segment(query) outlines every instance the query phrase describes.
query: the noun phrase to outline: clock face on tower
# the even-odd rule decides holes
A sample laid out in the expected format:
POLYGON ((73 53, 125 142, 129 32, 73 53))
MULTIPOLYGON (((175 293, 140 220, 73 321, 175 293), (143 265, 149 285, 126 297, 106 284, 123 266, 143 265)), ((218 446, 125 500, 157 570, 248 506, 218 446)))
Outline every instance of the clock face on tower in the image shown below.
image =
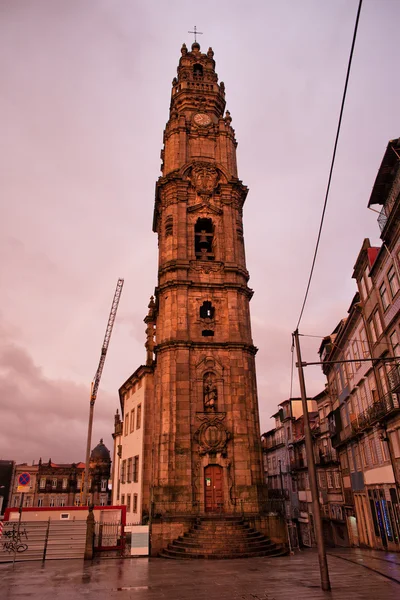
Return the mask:
POLYGON ((196 113, 194 117, 194 122, 199 126, 207 126, 211 123, 211 119, 207 114, 203 113, 196 113))

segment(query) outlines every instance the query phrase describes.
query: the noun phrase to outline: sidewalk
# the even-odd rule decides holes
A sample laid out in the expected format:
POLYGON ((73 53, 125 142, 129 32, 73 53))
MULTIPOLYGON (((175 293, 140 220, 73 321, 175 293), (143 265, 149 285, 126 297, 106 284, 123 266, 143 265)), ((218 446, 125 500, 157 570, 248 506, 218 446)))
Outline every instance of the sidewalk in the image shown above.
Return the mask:
MULTIPOLYGON (((332 592, 321 592, 320 585, 317 553, 313 550, 307 550, 289 557, 245 559, 210 561, 178 561, 158 559, 104 559, 85 564, 81 561, 47 561, 44 566, 36 562, 16 563, 14 570, 11 564, 0 565, 0 597, 4 600, 12 600, 28 597, 32 600, 74 600, 82 598, 89 600, 131 599, 140 600, 168 599, 173 600, 241 600, 304 600, 328 598, 335 600, 397 600, 400 596, 400 584, 385 578, 377 573, 343 559, 372 562, 377 569, 381 563, 387 569, 387 565, 383 560, 387 555, 381 552, 376 560, 364 556, 364 551, 354 550, 334 551, 328 557, 332 592)), ((400 555, 391 555, 395 561, 389 565, 392 574, 400 580, 400 555)))

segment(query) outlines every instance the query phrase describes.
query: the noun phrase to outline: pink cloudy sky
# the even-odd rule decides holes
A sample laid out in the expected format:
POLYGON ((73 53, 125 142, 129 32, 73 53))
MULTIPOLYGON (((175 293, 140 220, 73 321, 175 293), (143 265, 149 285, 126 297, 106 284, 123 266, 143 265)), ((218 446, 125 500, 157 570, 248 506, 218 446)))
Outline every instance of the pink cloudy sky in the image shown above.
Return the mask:
MULTIPOLYGON (((118 386, 144 361, 144 318, 157 274, 157 240, 151 229, 155 181, 159 175, 162 132, 168 117, 171 83, 176 71, 182 42, 193 42, 187 31, 197 24, 203 51, 213 46, 219 76, 226 84, 227 101, 238 141, 239 176, 250 189, 244 215, 247 262, 255 295, 251 303, 254 341, 259 348, 257 363, 262 430, 271 427, 269 417, 289 394, 291 333, 296 326, 310 266, 323 201, 358 0, 204 1, 64 0, 2 0, 0 8, 1 136, 0 303, 0 457, 5 459, 71 461, 84 460, 89 388, 97 363, 117 277, 125 277, 125 285, 96 407, 93 446, 102 435, 110 448, 118 386)), ((352 268, 364 237, 378 242, 377 216, 365 207, 388 140, 400 135, 398 100, 400 96, 398 25, 400 21, 400 4, 394 0, 364 0, 337 160, 318 260, 309 300, 300 329, 303 333, 325 336, 346 313, 355 290, 352 268)), ((309 395, 319 392, 324 382, 318 366, 306 372, 309 395)), ((319 340, 303 338, 303 360, 316 360, 319 340)))

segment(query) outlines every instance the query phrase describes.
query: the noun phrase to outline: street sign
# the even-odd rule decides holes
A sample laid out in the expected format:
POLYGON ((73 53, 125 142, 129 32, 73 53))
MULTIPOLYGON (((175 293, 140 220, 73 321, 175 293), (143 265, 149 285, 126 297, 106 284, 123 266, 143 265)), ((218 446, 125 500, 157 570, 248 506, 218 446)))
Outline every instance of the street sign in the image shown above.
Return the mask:
POLYGON ((18 481, 18 492, 26 492, 30 486, 31 478, 30 474, 26 472, 19 474, 18 481))

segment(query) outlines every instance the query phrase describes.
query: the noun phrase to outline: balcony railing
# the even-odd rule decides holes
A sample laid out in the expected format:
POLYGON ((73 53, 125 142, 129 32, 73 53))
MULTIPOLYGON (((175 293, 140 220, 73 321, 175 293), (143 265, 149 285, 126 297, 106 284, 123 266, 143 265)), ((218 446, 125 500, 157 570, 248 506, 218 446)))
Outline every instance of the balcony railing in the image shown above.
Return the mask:
POLYGON ((383 206, 377 220, 381 232, 381 234, 384 229, 388 220, 388 216, 386 214, 385 210, 385 206, 383 206))
POLYGON ((276 447, 285 444, 285 440, 283 435, 281 435, 271 439, 267 438, 265 443, 264 448, 268 450, 276 447))
POLYGON ((268 489, 268 498, 271 499, 288 500, 289 498, 289 490, 287 489, 268 489))
POLYGON ((331 442, 335 445, 362 433, 366 429, 384 417, 399 409, 400 407, 398 395, 394 393, 390 393, 372 404, 363 412, 355 416, 350 425, 346 426, 339 434, 339 441, 337 438, 331 442))
POLYGON ((323 453, 319 453, 316 457, 315 463, 319 465, 323 465, 338 461, 336 452, 333 448, 333 450, 327 450, 323 453))
POLYGON ((304 457, 299 457, 290 460, 290 466, 292 470, 297 469, 302 469, 307 467, 307 463, 304 457))
POLYGON ((396 392, 400 390, 400 364, 396 364, 389 370, 388 375, 388 377, 390 389, 392 392, 396 392))

